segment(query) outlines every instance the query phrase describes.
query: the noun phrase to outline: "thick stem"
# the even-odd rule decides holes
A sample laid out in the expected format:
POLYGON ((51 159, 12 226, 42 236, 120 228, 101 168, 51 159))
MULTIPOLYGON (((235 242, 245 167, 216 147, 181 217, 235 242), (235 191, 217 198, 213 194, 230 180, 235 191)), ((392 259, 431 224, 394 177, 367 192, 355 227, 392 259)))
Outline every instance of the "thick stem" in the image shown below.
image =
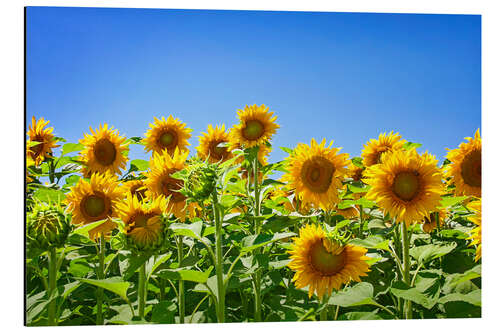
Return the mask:
POLYGON ((360 219, 359 232, 360 238, 363 232, 364 217, 363 214, 363 206, 361 205, 359 205, 359 211, 360 219))
MULTIPOLYGON (((403 253, 403 279, 406 284, 410 285, 410 268, 409 245, 409 240, 407 227, 404 221, 401 224, 401 234, 403 253)), ((405 319, 412 319, 412 303, 408 299, 405 303, 405 319)))
POLYGON ((261 288, 261 275, 259 270, 253 274, 254 304, 254 316, 255 322, 261 322, 262 320, 261 288))
MULTIPOLYGON (((49 298, 53 297, 56 289, 57 273, 57 257, 55 248, 51 248, 49 251, 49 259, 48 294, 49 298)), ((56 301, 54 297, 49 304, 48 309, 48 326, 56 326, 57 322, 55 317, 56 315, 56 301)))
MULTIPOLYGON (((181 324, 185 322, 185 303, 184 286, 184 282, 183 280, 179 280, 179 285, 178 292, 179 298, 178 297, 179 308, 179 321, 181 324)), ((179 267, 181 266, 183 258, 183 240, 182 236, 179 236, 177 246, 179 267)))
MULTIPOLYGON (((104 279, 104 271, 105 249, 105 239, 103 234, 101 234, 100 237, 99 251, 98 255, 99 259, 99 264, 97 268, 97 275, 98 279, 104 279)), ((98 287, 96 291, 97 305, 97 312, 96 325, 103 325, 104 322, 103 317, 103 304, 104 290, 98 287)))
POLYGON ((220 218, 219 211, 217 206, 218 202, 217 194, 215 190, 212 194, 213 204, 213 211, 215 220, 216 232, 216 262, 217 290, 218 293, 217 298, 217 314, 218 322, 222 324, 225 320, 225 316, 224 314, 225 308, 225 293, 223 279, 223 266, 222 243, 222 222, 220 218))
POLYGON ((138 291, 139 315, 141 317, 139 318, 144 319, 145 306, 146 300, 146 270, 145 263, 143 263, 140 268, 139 272, 138 291))

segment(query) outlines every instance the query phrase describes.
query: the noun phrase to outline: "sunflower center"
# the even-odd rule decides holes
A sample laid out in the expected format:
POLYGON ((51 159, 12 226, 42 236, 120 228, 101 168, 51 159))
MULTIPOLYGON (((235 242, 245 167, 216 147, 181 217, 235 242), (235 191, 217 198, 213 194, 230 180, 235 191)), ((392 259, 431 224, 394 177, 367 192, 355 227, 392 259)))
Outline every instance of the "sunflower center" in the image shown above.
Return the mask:
POLYGON ((334 165, 327 159, 323 157, 319 156, 315 156, 305 162, 301 170, 301 178, 305 185, 312 191, 318 193, 322 193, 327 192, 331 184, 332 179, 335 169, 334 165))
POLYGON ((175 146, 177 142, 177 136, 175 132, 169 131, 165 131, 159 138, 159 143, 165 148, 175 146))
POLYGON ((461 165, 461 173, 464 183, 470 186, 477 187, 481 186, 481 150, 476 150, 471 152, 465 156, 461 165))
POLYGON ((137 200, 142 201, 145 197, 146 188, 141 184, 137 184, 132 187, 130 191, 132 195, 134 195, 139 199, 137 200))
POLYGON ((147 222, 153 215, 154 214, 149 214, 139 213, 133 217, 132 221, 134 222, 136 228, 137 227, 145 227, 147 226, 147 222))
POLYGON ((106 139, 101 139, 97 141, 94 147, 94 154, 96 158, 99 163, 105 166, 111 165, 115 161, 117 152, 114 144, 110 140, 106 139))
POLYGON ((401 172, 395 176, 392 187, 394 194, 399 198, 405 201, 410 201, 418 194, 419 190, 419 179, 417 175, 413 172, 401 172))
POLYGON ((185 200, 185 196, 177 191, 183 187, 183 181, 178 179, 175 179, 170 177, 166 177, 161 183, 163 195, 164 193, 165 197, 171 196, 170 200, 175 203, 184 201, 185 200))
POLYGON ((43 149, 43 138, 37 136, 31 141, 41 142, 37 144, 33 146, 32 146, 29 148, 33 153, 35 157, 39 156, 43 149))
POLYGON ((210 154, 214 159, 219 160, 224 159, 227 155, 228 152, 226 147, 217 146, 220 144, 226 141, 219 141, 217 142, 213 142, 210 148, 210 154))
POLYGON ((109 209, 109 204, 106 197, 103 194, 97 193, 87 196, 81 201, 80 206, 82 212, 88 217, 92 219, 98 220, 99 218, 104 217, 109 209))
POLYGON ((244 128, 243 129, 243 135, 246 139, 251 140, 255 140, 259 138, 263 135, 264 131, 264 125, 258 120, 250 120, 248 121, 247 121, 244 128))
POLYGON ((334 275, 340 271, 345 265, 345 251, 341 251, 340 253, 336 254, 329 252, 324 245, 322 241, 318 241, 311 247, 310 254, 310 261, 313 268, 318 271, 322 274, 328 276, 334 275))

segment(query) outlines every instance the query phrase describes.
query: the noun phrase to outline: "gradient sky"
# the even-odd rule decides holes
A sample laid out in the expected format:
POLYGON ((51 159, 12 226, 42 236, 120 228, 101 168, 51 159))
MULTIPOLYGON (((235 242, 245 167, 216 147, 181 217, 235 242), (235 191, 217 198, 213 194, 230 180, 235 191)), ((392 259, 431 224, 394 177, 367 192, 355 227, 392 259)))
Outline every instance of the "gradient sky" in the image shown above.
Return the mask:
MULTIPOLYGON (((295 147, 298 142, 309 142, 311 138, 331 140, 352 156, 360 156, 363 144, 383 132, 393 130, 400 132, 406 140, 423 143, 423 148, 442 160, 448 148, 455 148, 466 136, 472 136, 481 123, 481 17, 477 15, 449 15, 235 11, 32 7, 27 7, 27 70, 27 117, 43 117, 50 120, 56 135, 76 143, 89 129, 107 121, 127 137, 143 136, 154 117, 175 115, 194 130, 190 141, 192 150, 198 145, 198 136, 210 124, 225 123, 228 128, 237 122, 236 111, 248 104, 267 104, 278 117, 279 129, 273 140, 272 163, 283 159, 287 154, 277 147, 295 147)), ((131 149, 130 158, 150 158, 135 144, 131 149)))

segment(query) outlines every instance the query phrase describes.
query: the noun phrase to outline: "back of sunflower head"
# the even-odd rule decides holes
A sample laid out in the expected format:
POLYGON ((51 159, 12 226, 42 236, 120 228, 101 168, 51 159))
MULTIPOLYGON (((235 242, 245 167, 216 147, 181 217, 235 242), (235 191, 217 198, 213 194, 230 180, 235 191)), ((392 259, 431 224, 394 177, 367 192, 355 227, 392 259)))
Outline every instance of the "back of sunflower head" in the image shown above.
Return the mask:
POLYGON ((47 250, 51 248, 58 248, 63 247, 71 230, 71 225, 68 218, 59 204, 47 203, 38 202, 32 212, 27 217, 27 226, 26 230, 27 234, 27 240, 28 246, 42 250, 47 250))
POLYGON ((217 164, 211 164, 204 162, 194 160, 187 168, 184 181, 184 185, 182 192, 188 197, 200 202, 210 197, 216 187, 218 169, 217 164))

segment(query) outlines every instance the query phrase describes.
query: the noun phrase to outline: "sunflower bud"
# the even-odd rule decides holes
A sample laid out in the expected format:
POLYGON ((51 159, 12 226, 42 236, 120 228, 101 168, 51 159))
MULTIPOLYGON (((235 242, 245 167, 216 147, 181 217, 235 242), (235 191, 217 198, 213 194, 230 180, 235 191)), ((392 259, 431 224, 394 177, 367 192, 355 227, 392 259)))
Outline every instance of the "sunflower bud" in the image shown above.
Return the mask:
POLYGON ((53 205, 42 204, 38 204, 31 214, 30 213, 27 219, 27 239, 30 246, 44 250, 51 248, 58 248, 63 246, 71 229, 69 221, 63 212, 61 207, 53 205))
POLYGON ((202 201, 208 198, 215 188, 217 179, 217 166, 214 164, 209 164, 201 163, 197 162, 197 163, 190 165, 187 175, 187 181, 184 182, 184 189, 187 195, 197 201, 202 201))

